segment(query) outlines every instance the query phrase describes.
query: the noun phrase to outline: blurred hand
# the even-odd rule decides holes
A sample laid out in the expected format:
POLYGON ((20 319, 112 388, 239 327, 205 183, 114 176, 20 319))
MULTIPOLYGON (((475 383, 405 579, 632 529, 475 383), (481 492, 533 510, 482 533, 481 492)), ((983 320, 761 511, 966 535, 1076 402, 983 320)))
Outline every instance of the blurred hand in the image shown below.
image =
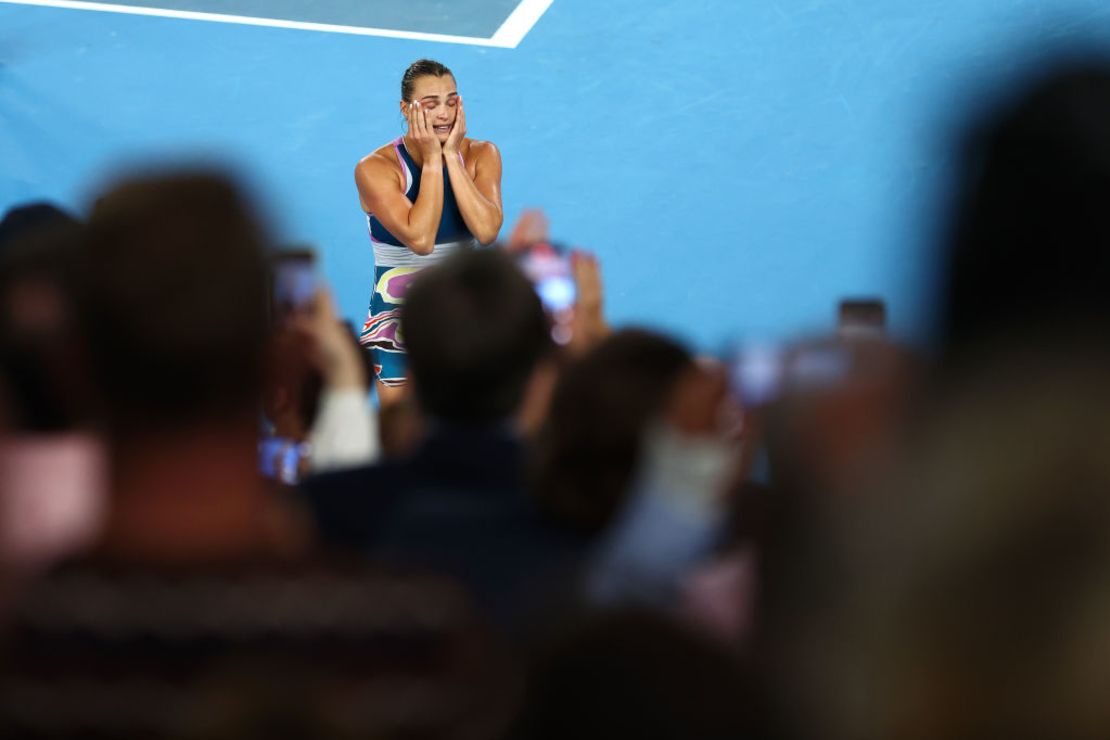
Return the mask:
POLYGON ((679 432, 694 437, 713 436, 736 440, 740 437, 743 415, 739 402, 730 390, 726 368, 718 362, 710 360, 700 360, 678 378, 675 384, 665 410, 665 420, 679 432))
POLYGON ((524 211, 511 231, 506 244, 507 251, 513 254, 534 243, 548 240, 549 222, 541 209, 529 209, 524 211))
MULTIPOLYGON (((609 328, 604 316, 603 286, 599 264, 594 254, 581 250, 573 250, 570 255, 571 266, 577 295, 570 322, 570 338, 568 348, 572 354, 581 354, 589 350, 608 335, 609 328)), ((541 209, 529 209, 523 212, 511 232, 506 245, 507 252, 515 254, 535 243, 549 241, 549 221, 541 209)))
POLYGON ((743 462, 742 417, 738 401, 730 391, 727 372, 719 362, 699 359, 677 379, 664 406, 662 421, 651 436, 648 448, 656 479, 666 483, 660 488, 675 495, 682 503, 715 508, 724 504, 744 473, 743 462))
POLYGON ((315 308, 312 312, 298 315, 292 319, 291 328, 309 339, 309 358, 321 373, 327 386, 333 389, 366 388, 365 368, 359 349, 347 330, 337 317, 333 299, 328 289, 322 288, 318 291, 315 301, 315 308))
POLYGON ((609 328, 604 315, 603 284, 598 260, 593 254, 576 249, 571 255, 571 262, 576 290, 576 298, 571 321, 571 338, 568 346, 572 353, 582 354, 590 350, 609 334, 609 328))

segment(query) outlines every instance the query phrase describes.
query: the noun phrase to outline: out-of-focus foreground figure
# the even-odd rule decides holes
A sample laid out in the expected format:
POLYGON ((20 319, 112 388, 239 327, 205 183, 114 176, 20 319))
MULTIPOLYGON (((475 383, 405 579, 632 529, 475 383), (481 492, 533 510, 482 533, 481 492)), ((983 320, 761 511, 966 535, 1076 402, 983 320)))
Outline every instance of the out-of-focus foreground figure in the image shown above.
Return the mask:
POLYGON ((1057 67, 980 119, 968 139, 942 308, 941 374, 921 406, 894 471, 859 497, 781 511, 768 557, 764 649, 782 723, 791 737, 951 739, 994 737, 1102 738, 1110 734, 1110 717, 1104 697, 1110 640, 1110 475, 1110 419, 1107 281, 1110 277, 1110 226, 1105 205, 1110 201, 1110 65, 1091 61, 1057 67))
POLYGON ((323 563, 308 550, 311 532, 304 518, 257 474, 257 433, 267 335, 265 237, 245 199, 228 180, 210 173, 188 173, 124 181, 99 201, 75 261, 81 334, 99 401, 95 414, 108 441, 110 466, 107 521, 94 546, 19 590, 6 617, 0 673, 0 734, 11 737, 221 738, 469 736, 487 715, 473 707, 490 707, 473 672, 478 640, 466 595, 450 583, 372 573, 360 565, 323 563))

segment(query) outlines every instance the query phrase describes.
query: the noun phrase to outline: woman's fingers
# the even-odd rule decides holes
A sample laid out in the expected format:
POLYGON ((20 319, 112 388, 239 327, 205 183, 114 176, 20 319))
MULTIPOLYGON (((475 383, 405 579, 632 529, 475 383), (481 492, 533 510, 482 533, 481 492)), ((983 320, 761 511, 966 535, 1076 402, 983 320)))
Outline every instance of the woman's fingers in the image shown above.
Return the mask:
POLYGON ((465 136, 466 128, 465 115, 461 107, 461 103, 459 103, 455 118, 452 124, 446 144, 446 147, 453 151, 458 151, 461 144, 465 136))
POLYGON ((418 101, 410 104, 408 117, 410 133, 418 140, 424 138, 428 133, 428 127, 426 118, 427 114, 418 101))
POLYGON ((421 107, 418 111, 418 116, 420 120, 421 130, 423 135, 427 136, 431 135, 431 131, 432 127, 428 120, 428 112, 421 107))

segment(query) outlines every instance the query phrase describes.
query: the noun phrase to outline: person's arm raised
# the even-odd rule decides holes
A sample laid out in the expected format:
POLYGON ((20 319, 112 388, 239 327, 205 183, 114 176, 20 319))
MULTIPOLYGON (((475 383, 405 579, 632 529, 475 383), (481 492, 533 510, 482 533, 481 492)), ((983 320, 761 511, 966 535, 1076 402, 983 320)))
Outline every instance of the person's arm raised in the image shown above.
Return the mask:
POLYGON ((416 254, 427 255, 433 251, 443 206, 442 148, 426 118, 426 112, 415 105, 409 107, 408 117, 410 138, 416 143, 423 161, 421 176, 420 191, 414 203, 410 202, 398 185, 395 173, 389 160, 377 154, 371 155, 360 161, 355 170, 355 178, 363 208, 380 221, 386 229, 416 254))
POLYGON ((500 187, 502 168, 500 155, 495 145, 490 142, 473 142, 471 148, 471 156, 475 158, 475 177, 471 178, 459 154, 466 132, 466 121, 462 98, 457 99, 458 112, 450 134, 443 146, 443 153, 453 191, 463 219, 471 233, 481 244, 486 245, 496 240, 502 224, 503 216, 500 187))
POLYGON ((568 349, 572 354, 580 356, 585 354, 603 341, 610 331, 604 312, 603 282, 598 261, 595 255, 581 250, 575 250, 571 255, 571 262, 576 292, 576 298, 571 321, 571 337, 568 349))

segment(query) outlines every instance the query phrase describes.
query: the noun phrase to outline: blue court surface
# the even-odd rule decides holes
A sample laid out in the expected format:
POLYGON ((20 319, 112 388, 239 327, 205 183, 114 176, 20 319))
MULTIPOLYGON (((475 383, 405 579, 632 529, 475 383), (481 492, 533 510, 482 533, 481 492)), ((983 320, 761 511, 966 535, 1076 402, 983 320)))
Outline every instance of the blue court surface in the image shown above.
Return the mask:
POLYGON ((404 131, 397 105, 401 72, 415 58, 433 57, 453 68, 467 104, 470 135, 498 143, 505 165, 506 230, 525 207, 545 207, 557 238, 592 249, 602 258, 611 319, 663 327, 712 352, 732 338, 780 338, 833 325, 835 301, 848 294, 885 297, 896 333, 915 341, 927 337, 945 186, 951 173, 950 134, 972 105, 996 95, 1038 60, 1059 51, 1110 45, 1110 4, 1102 0, 690 0, 418 1, 157 0, 114 3, 0 1, 0 210, 27 199, 50 198, 84 211, 93 192, 116 173, 152 163, 227 162, 255 189, 277 234, 286 242, 316 244, 345 316, 361 323, 371 291, 372 256, 352 177, 357 159, 404 131))

